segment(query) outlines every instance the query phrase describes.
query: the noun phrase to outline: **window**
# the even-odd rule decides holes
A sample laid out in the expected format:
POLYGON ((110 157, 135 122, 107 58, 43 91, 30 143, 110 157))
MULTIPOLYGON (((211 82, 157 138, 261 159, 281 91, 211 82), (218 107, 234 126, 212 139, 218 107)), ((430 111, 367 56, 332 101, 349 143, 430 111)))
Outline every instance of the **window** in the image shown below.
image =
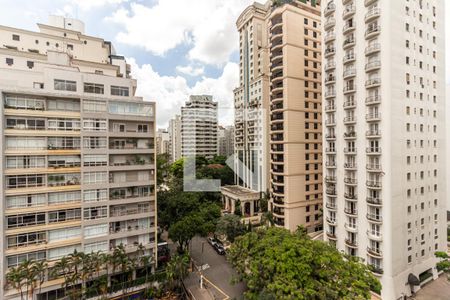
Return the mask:
POLYGON ((84 119, 83 122, 83 130, 90 131, 106 131, 107 129, 107 124, 106 120, 102 119, 84 119))
POLYGON ((5 100, 5 108, 23 109, 28 110, 44 110, 45 106, 45 100, 41 99, 16 96, 12 96, 8 95, 5 100))
POLYGON ((69 50, 73 50, 74 48, 75 47, 71 44, 67 44, 67 49, 69 50))
POLYGON ((6 166, 8 169, 37 168, 44 168, 45 166, 45 157, 43 156, 9 156, 7 157, 6 158, 6 166))
POLYGON ((118 96, 129 96, 129 88, 127 87, 115 86, 111 86, 111 95, 118 96))
POLYGON ((29 149, 47 149, 47 145, 45 137, 7 137, 6 140, 6 148, 9 150, 15 150, 22 149, 20 150, 29 149))
POLYGON ((97 207, 94 207, 84 208, 84 211, 83 216, 84 220, 89 220, 105 218, 107 217, 107 206, 101 206, 97 207))
POLYGON ((26 261, 32 261, 30 260, 36 261, 40 261, 46 259, 46 251, 39 251, 37 252, 30 252, 23 254, 8 256, 7 259, 8 268, 17 266, 23 262, 26 261))
POLYGON ((86 93, 103 94, 104 94, 104 85, 102 84, 88 83, 84 83, 84 92, 86 93))
POLYGON ((83 162, 84 166, 107 166, 108 162, 108 158, 107 155, 84 155, 83 158, 83 162))
POLYGON ((79 112, 80 110, 80 102, 78 101, 73 101, 58 99, 52 99, 48 100, 48 108, 46 108, 50 111, 70 111, 79 112))
POLYGON ((54 88, 55 90, 70 91, 76 92, 77 90, 76 82, 74 81, 63 80, 55 79, 54 82, 54 88))
POLYGON ((89 149, 106 149, 107 145, 107 142, 105 137, 84 137, 83 142, 83 147, 89 149))
POLYGON ((74 191, 70 192, 66 192, 50 193, 48 196, 48 200, 49 204, 59 204, 66 203, 77 202, 81 201, 81 192, 79 191, 74 191))
POLYGON ((106 103, 104 102, 98 101, 84 100, 83 103, 83 111, 86 112, 106 112, 106 103))
POLYGON ((90 238, 104 236, 108 235, 109 231, 109 227, 108 224, 98 224, 100 225, 85 226, 84 229, 84 238, 90 238))
POLYGON ((107 173, 108 172, 85 172, 83 175, 83 182, 86 184, 91 184, 106 183, 108 182, 107 173))
POLYGON ((38 206, 41 206, 46 204, 46 198, 45 194, 30 194, 32 195, 10 196, 6 197, 6 205, 8 209, 19 208, 38 206))
POLYGON ((52 137, 48 138, 48 149, 51 150, 72 149, 80 149, 80 138, 70 137, 52 137))
POLYGON ((63 222, 73 220, 80 220, 81 218, 81 209, 77 208, 79 209, 71 209, 56 211, 51 211, 48 213, 49 223, 59 222, 63 222))
POLYGON ((5 60, 7 65, 9 65, 9 66, 13 65, 14 61, 12 58, 6 58, 5 60))
POLYGON ((79 131, 80 129, 80 121, 75 119, 48 119, 48 128, 49 130, 68 131, 79 131))
POLYGON ((87 190, 83 191, 83 201, 86 202, 108 201, 108 196, 107 189, 97 189, 93 190, 87 190))
POLYGON ((40 174, 32 174, 28 175, 17 175, 7 176, 6 178, 7 184, 7 188, 13 188, 11 189, 20 188, 37 187, 46 185, 45 184, 44 175, 40 174))
POLYGON ((51 167, 55 168, 68 167, 79 167, 81 164, 81 160, 80 156, 61 156, 57 155, 59 156, 49 156, 48 159, 48 166, 51 167))
POLYGON ((9 129, 31 130, 44 130, 45 128, 45 120, 43 119, 32 119, 15 117, 11 117, 6 119, 6 128, 9 129))
POLYGON ((109 113, 114 114, 125 115, 148 116, 153 116, 153 106, 148 104, 139 103, 119 102, 110 102, 109 105, 109 113))
POLYGON ((84 253, 99 252, 97 251, 104 252, 105 252, 109 250, 107 241, 101 241, 103 242, 98 242, 87 244, 85 244, 84 249, 84 253))
POLYGON ((46 219, 45 213, 29 213, 31 214, 27 214, 8 216, 7 219, 7 228, 13 228, 29 226, 33 226, 37 225, 44 224, 46 219))
POLYGON ((32 61, 27 61, 27 67, 30 69, 34 68, 34 62, 32 61))
POLYGON ((49 242, 60 241, 58 240, 63 240, 80 237, 81 233, 81 227, 71 227, 67 228, 63 228, 61 229, 51 230, 49 232, 49 237, 48 235, 49 242))
POLYGON ((16 41, 20 41, 20 36, 16 34, 13 34, 12 36, 12 40, 16 41))
POLYGON ((70 245, 72 246, 68 246, 52 249, 51 248, 48 252, 48 259, 52 260, 61 258, 68 255, 72 253, 74 253, 74 251, 81 251, 81 245, 73 245, 75 246, 70 245))

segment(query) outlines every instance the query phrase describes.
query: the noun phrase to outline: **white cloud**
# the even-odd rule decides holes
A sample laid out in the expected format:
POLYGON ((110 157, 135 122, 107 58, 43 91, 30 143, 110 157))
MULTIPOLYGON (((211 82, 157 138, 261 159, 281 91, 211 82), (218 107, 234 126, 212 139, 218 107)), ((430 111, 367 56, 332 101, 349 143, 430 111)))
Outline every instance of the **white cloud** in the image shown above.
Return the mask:
POLYGON ((204 77, 192 87, 189 86, 184 78, 180 76, 162 76, 153 70, 152 66, 148 64, 140 66, 136 63, 135 59, 131 58, 127 60, 130 64, 132 69, 132 76, 138 80, 138 86, 137 95, 144 97, 144 100, 157 102, 157 122, 158 126, 163 127, 167 126, 168 120, 176 114, 180 114, 180 109, 191 94, 205 94, 212 95, 215 101, 219 101, 219 122, 225 124, 231 124, 233 119, 233 90, 238 84, 238 65, 234 63, 229 63, 224 67, 222 75, 218 78, 210 78, 204 77))
POLYGON ((142 47, 153 54, 161 56, 180 45, 186 45, 190 47, 188 57, 193 60, 212 65, 222 66, 226 64, 232 52, 238 48, 238 34, 234 24, 241 11, 253 0, 194 0, 190 1, 182 0, 159 0, 154 6, 149 7, 136 3, 130 5, 130 9, 120 8, 106 19, 117 23, 123 26, 123 30, 116 37, 119 42, 135 46, 142 47))
POLYGON ((128 0, 71 0, 71 3, 77 6, 83 10, 89 10, 93 8, 97 8, 100 7, 107 5, 116 4, 114 5, 120 4, 126 2, 128 2, 128 0))
POLYGON ((176 69, 178 72, 187 75, 192 76, 194 77, 199 76, 204 74, 204 67, 193 67, 192 65, 189 65, 185 66, 177 66, 176 69))

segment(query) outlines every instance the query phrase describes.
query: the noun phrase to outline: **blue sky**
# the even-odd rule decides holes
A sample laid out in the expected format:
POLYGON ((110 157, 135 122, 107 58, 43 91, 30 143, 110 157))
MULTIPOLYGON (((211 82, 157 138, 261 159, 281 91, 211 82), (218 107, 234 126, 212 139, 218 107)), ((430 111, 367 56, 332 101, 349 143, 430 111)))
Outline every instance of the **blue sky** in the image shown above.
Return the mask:
MULTIPOLYGON (((238 38, 235 22, 240 13, 253 0, 68 0, 0 0, 1 7, 9 9, 0 9, 0 24, 32 30, 37 30, 36 23, 47 23, 48 15, 55 14, 78 18, 85 22, 87 34, 97 36, 113 42, 118 54, 126 55, 133 68, 132 75, 138 79, 138 94, 151 101, 156 101, 158 106, 158 126, 165 126, 169 118, 178 113, 180 107, 190 94, 203 93, 212 94, 221 108, 221 122, 229 125, 232 121, 233 90, 238 84, 238 38)), ((450 17, 450 4, 445 10, 450 17)), ((450 56, 447 62, 449 67, 450 56)))

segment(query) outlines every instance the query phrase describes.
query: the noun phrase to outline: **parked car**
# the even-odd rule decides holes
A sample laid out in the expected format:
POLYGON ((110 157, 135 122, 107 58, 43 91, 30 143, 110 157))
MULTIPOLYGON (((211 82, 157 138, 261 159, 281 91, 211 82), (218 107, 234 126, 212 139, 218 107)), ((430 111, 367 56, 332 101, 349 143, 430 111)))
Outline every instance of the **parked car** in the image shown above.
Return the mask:
POLYGON ((217 243, 216 239, 212 237, 208 237, 207 240, 210 245, 214 247, 217 243))
POLYGON ((216 251, 219 255, 225 255, 225 250, 223 246, 217 243, 213 246, 216 251))

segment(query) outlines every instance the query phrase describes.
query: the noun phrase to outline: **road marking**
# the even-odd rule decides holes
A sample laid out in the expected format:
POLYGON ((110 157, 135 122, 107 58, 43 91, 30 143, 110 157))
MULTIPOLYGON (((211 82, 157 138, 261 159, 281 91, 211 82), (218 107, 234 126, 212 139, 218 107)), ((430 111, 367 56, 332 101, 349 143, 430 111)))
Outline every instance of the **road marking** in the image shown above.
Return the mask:
POLYGON ((205 264, 201 266, 200 267, 201 270, 205 270, 209 268, 210 268, 209 264, 205 264))
POLYGON ((226 300, 230 299, 230 298, 225 292, 215 285, 209 280, 206 277, 202 275, 203 279, 204 280, 206 281, 217 290, 225 296, 224 300, 226 300))

